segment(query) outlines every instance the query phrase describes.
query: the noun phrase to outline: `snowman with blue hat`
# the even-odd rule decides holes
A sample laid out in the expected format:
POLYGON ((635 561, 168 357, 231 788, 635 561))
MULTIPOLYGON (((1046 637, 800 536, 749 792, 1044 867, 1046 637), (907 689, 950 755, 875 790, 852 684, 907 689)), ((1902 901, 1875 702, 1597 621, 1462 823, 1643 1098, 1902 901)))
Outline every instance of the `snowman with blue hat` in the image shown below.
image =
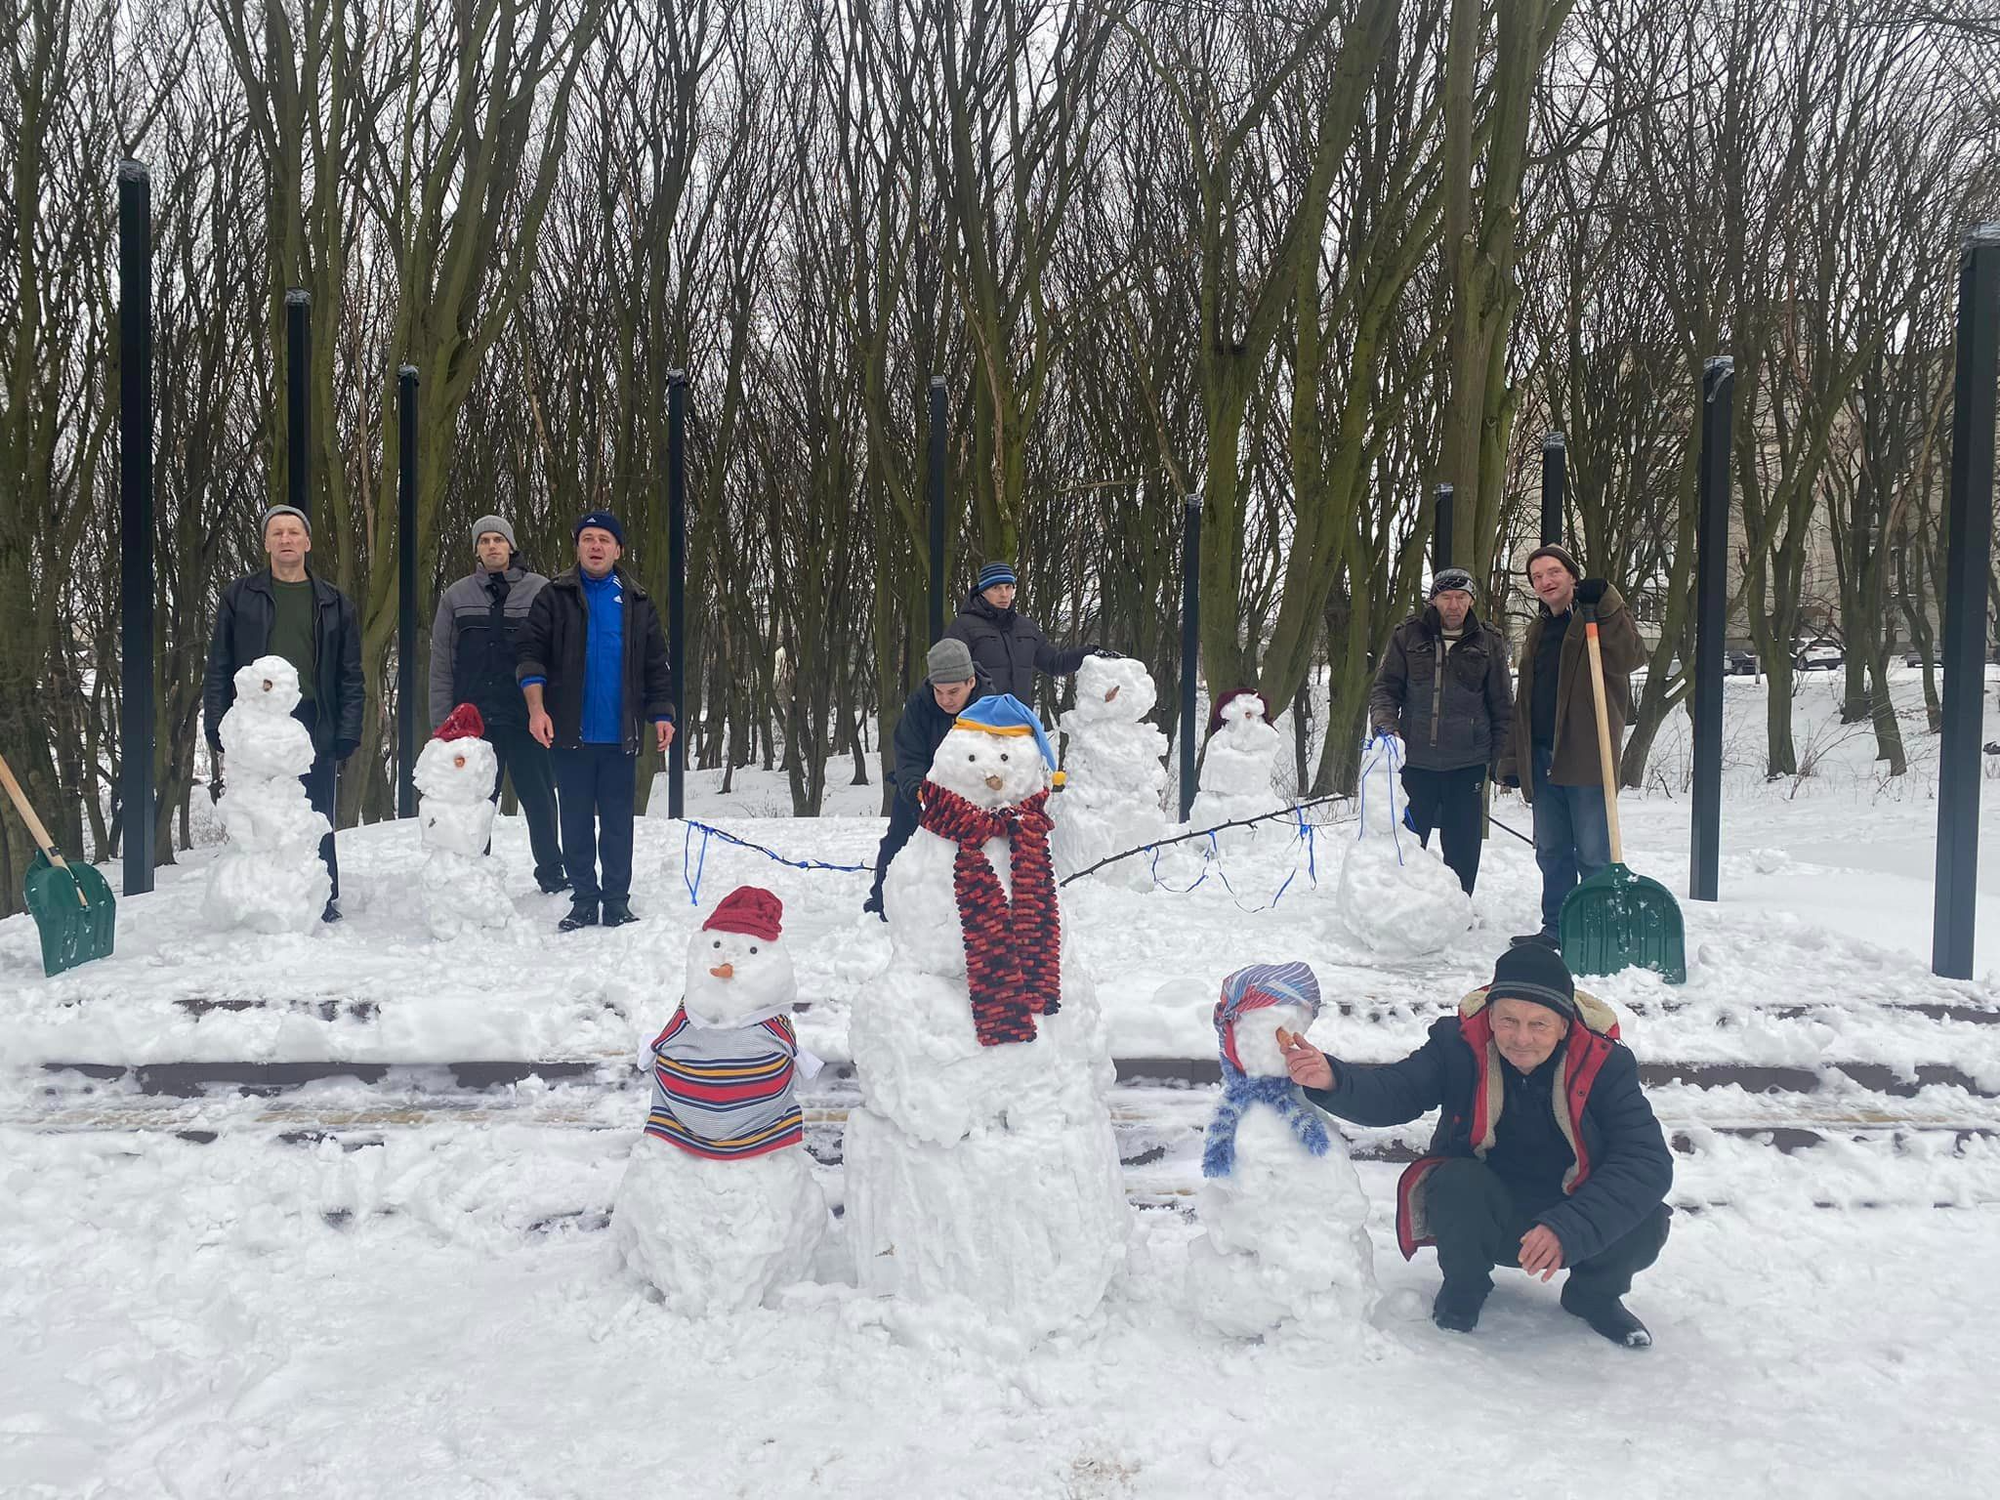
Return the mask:
POLYGON ((1093 988, 1064 928, 1050 850, 1048 801, 1058 778, 1046 731, 1028 707, 1006 694, 968 704, 940 744, 920 792, 920 826, 888 869, 883 896, 893 955, 889 968, 854 1001, 849 1037, 863 1104, 849 1115, 844 1149, 849 1233, 862 1289, 923 1304, 964 1326, 1003 1327, 1030 1341, 1091 1316, 1124 1263, 1130 1218, 1106 1100, 1113 1073, 1093 988))

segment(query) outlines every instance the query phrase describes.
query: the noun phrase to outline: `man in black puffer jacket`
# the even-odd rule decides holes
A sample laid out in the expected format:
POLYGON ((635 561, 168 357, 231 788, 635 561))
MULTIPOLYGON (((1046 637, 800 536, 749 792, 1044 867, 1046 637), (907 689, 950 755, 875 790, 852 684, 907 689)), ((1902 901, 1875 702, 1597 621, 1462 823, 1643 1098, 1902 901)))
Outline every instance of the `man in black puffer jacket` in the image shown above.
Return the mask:
POLYGON ((1441 1112, 1429 1154, 1406 1169, 1398 1186, 1398 1240, 1407 1259, 1423 1244, 1435 1244, 1443 1279, 1432 1316, 1442 1328, 1467 1332, 1476 1326, 1496 1265, 1515 1265, 1546 1280, 1567 1266, 1561 1306, 1613 1342, 1636 1348, 1651 1344, 1650 1333, 1621 1303, 1635 1274, 1654 1263, 1667 1238, 1672 1161, 1664 1135, 1639 1085, 1637 1063, 1617 1038, 1616 1016, 1601 1001, 1577 991, 1559 953, 1530 943, 1501 955, 1491 984, 1465 998, 1457 1016, 1437 1020, 1422 1048, 1399 1062, 1374 1067, 1337 1062, 1296 1037, 1285 1048, 1290 1075, 1317 1107, 1352 1123, 1378 1127, 1406 1123, 1435 1108, 1441 1112))
POLYGON ((997 693, 1008 694, 1032 708, 1036 671, 1063 677, 1075 673, 1085 657, 1097 653, 1094 647, 1058 651, 1037 626, 1014 608, 1018 580, 1011 565, 994 561, 984 566, 971 593, 942 638, 963 640, 977 666, 991 679, 997 693))
POLYGON ((513 527, 505 517, 487 514, 471 527, 477 568, 447 588, 438 605, 431 637, 429 710, 432 726, 440 725, 457 704, 469 702, 477 707, 499 764, 492 795, 497 802, 503 778, 510 773, 529 832, 537 882, 544 894, 568 889, 557 826, 557 812, 550 753, 528 733, 526 700, 516 678, 521 642, 532 603, 549 580, 519 566, 513 527))

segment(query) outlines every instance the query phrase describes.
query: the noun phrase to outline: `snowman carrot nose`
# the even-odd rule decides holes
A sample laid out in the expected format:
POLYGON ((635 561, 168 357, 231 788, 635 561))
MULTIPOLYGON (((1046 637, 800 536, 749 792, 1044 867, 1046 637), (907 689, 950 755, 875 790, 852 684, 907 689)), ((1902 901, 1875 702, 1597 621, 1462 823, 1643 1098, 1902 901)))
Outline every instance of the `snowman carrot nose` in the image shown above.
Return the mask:
POLYGON ((1289 1051, 1302 1044, 1303 1038, 1297 1034, 1290 1032, 1281 1026, 1276 1029, 1275 1036, 1277 1043, 1282 1051, 1289 1051))
POLYGON ((718 966, 711 968, 710 972, 712 976, 724 979, 729 979, 733 977, 733 964, 726 962, 718 966))
POLYGON ((1120 690, 1119 686, 1114 685, 1104 694, 1104 701, 1111 702, 1117 698, 1120 690))

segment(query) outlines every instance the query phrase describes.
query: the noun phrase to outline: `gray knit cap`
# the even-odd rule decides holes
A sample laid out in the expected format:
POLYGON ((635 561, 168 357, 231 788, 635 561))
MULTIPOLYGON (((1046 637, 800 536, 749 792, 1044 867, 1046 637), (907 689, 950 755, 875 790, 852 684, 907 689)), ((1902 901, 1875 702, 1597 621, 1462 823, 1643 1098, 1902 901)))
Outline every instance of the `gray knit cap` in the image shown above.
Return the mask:
POLYGON ((963 684, 975 676, 973 660, 968 646, 959 638, 947 637, 934 644, 927 654, 927 682, 932 685, 945 684, 963 684))
POLYGON ((312 531, 310 518, 302 509, 286 504, 270 506, 261 516, 259 529, 260 537, 267 533, 269 524, 274 518, 287 515, 296 517, 305 528, 310 539, 312 531))
POLYGON ((479 518, 471 527, 471 539, 475 547, 481 534, 489 532, 499 533, 505 539, 511 550, 518 550, 514 529, 509 521, 503 517, 489 514, 479 518))

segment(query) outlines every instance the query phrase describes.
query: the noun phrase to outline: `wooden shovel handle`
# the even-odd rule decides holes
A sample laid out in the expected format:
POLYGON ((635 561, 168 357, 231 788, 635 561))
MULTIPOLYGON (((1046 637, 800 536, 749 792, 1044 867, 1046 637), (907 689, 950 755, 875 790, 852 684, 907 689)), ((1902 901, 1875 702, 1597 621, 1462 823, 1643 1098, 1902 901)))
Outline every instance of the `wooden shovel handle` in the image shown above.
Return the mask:
POLYGON ((1614 863, 1623 863, 1621 834, 1617 805, 1617 780, 1609 726, 1598 628, 1594 608, 1585 607, 1584 620, 1591 674, 1611 858, 1614 863))
MULTIPOLYGON (((0 784, 4 786, 22 821, 52 866, 70 874, 67 862, 56 849, 46 830, 27 799, 25 793, 4 758, 0 755, 0 784)), ((88 908, 89 900, 72 873, 71 879, 76 888, 79 905, 88 908)))

